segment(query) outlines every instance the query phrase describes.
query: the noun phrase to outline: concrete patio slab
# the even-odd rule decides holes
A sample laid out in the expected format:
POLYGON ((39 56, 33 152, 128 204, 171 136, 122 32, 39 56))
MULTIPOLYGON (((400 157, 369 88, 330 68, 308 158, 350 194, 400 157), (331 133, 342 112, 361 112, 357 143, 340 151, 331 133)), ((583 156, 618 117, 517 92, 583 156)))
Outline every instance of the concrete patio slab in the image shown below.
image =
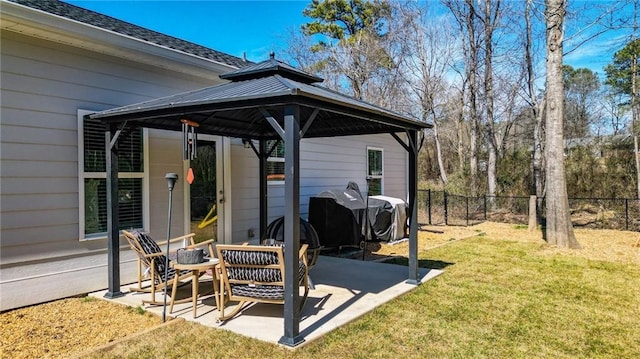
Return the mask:
MULTIPOLYGON (((409 269, 405 266, 325 256, 321 256, 310 274, 316 289, 310 290, 307 302, 301 315, 300 334, 306 339, 303 345, 323 336, 332 330, 344 325, 372 310, 376 307, 410 291, 417 286, 406 283, 409 269)), ((200 285, 201 298, 198 300, 197 317, 193 319, 192 302, 175 305, 173 313, 168 315, 179 317, 208 326, 232 331, 242 335, 273 343, 277 343, 284 333, 283 305, 265 304, 257 304, 250 306, 235 317, 223 323, 217 323, 218 313, 211 290, 211 280, 201 280, 200 285)), ((129 292, 128 286, 122 288, 125 296, 108 300, 136 307, 142 304, 142 299, 149 299, 150 294, 129 292)), ((423 283, 441 274, 442 270, 419 268, 419 279, 423 283)), ((177 297, 181 298, 188 297, 191 292, 190 284, 182 287, 177 297)), ((147 311, 161 315, 163 306, 146 306, 147 311)), ((91 295, 102 299, 106 291, 91 293, 91 295)), ((232 302, 226 305, 230 308, 236 303, 232 302)), ((156 299, 163 300, 161 292, 156 299)))

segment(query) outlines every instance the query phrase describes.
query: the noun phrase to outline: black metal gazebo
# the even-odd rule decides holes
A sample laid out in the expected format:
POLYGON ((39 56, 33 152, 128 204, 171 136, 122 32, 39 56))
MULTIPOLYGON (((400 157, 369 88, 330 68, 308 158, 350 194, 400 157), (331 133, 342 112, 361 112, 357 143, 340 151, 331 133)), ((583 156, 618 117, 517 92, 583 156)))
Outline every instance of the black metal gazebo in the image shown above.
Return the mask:
POLYGON ((299 170, 299 147, 301 138, 326 137, 387 133, 394 137, 409 154, 408 192, 410 220, 408 283, 419 284, 417 250, 417 178, 418 132, 431 125, 411 119, 394 112, 341 94, 318 85, 322 79, 285 64, 272 57, 268 60, 219 76, 231 82, 223 84, 91 114, 88 119, 98 120, 106 125, 108 228, 108 297, 120 297, 119 242, 119 219, 117 195, 118 161, 117 143, 119 134, 129 126, 182 131, 182 119, 197 123, 199 133, 255 140, 260 144, 257 148, 249 141, 260 161, 260 232, 265 232, 267 224, 267 158, 273 149, 267 146, 268 140, 283 140, 285 149, 285 246, 292 249, 285 252, 285 284, 284 333, 280 341, 284 345, 295 346, 304 340, 299 333, 300 314, 297 310, 299 300, 297 287, 298 279, 296 254, 299 248, 299 170))

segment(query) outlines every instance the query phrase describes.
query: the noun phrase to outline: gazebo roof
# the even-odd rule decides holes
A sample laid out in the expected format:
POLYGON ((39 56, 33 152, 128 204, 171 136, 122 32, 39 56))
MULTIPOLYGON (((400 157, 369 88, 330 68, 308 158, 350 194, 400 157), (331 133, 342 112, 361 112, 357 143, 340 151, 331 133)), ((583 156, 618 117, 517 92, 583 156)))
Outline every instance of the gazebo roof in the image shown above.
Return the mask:
POLYGON ((134 125, 146 127, 180 131, 182 118, 199 123, 199 133, 254 139, 276 139, 280 136, 265 117, 272 117, 282 126, 284 108, 288 105, 300 105, 301 128, 305 128, 304 137, 322 137, 403 132, 408 129, 418 130, 432 126, 400 114, 339 93, 318 85, 322 79, 297 69, 273 58, 220 76, 231 81, 227 83, 95 113, 89 116, 107 123, 129 121, 134 125), (313 126, 305 123, 311 119, 313 126))

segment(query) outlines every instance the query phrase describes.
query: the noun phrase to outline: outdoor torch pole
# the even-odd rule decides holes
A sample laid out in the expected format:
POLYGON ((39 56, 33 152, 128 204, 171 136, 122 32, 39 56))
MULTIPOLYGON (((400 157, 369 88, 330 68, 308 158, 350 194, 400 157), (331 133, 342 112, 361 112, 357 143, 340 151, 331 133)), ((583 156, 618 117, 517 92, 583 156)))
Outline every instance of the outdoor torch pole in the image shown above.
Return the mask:
POLYGON ((169 259, 170 241, 170 236, 172 205, 172 192, 175 184, 179 176, 175 173, 167 173, 165 177, 167 181, 169 192, 168 214, 167 227, 167 239, 165 257, 164 290, 164 300, 162 317, 162 321, 165 322, 166 320, 167 290, 168 276, 169 259))

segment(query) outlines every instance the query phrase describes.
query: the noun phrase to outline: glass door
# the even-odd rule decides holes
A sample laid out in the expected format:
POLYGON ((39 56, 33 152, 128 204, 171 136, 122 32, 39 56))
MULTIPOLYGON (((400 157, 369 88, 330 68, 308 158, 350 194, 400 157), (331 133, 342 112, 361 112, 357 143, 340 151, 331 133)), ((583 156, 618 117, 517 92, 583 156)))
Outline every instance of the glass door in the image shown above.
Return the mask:
POLYGON ((197 157, 189 163, 193 173, 193 181, 190 187, 190 231, 196 233, 196 241, 201 241, 209 239, 219 240, 219 228, 222 229, 222 224, 218 221, 221 217, 222 203, 218 203, 218 198, 222 197, 222 188, 218 188, 218 184, 221 183, 222 178, 219 178, 217 171, 219 150, 217 145, 219 141, 213 139, 198 139, 197 146, 197 157))

